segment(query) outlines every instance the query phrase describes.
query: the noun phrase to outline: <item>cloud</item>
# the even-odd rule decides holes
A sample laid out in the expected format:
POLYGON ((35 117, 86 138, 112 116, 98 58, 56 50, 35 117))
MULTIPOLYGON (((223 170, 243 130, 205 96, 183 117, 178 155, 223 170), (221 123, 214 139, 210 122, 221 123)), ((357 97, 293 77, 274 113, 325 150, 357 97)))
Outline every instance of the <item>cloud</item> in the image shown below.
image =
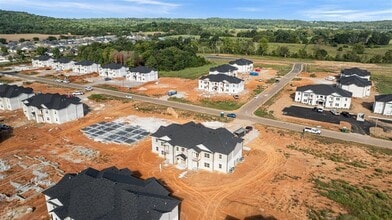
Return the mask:
POLYGON ((261 8, 253 7, 239 7, 235 8, 235 10, 243 12, 260 12, 265 11, 261 8))
POLYGON ((362 10, 344 9, 340 9, 336 7, 326 6, 321 7, 309 10, 305 10, 300 12, 302 14, 306 17, 313 20, 320 20, 343 21, 364 21, 385 20, 392 20, 392 9, 376 10, 370 11, 362 10))
POLYGON ((155 5, 171 7, 178 7, 179 5, 180 4, 168 3, 162 1, 148 0, 125 0, 126 2, 137 3, 135 4, 146 5, 155 5))

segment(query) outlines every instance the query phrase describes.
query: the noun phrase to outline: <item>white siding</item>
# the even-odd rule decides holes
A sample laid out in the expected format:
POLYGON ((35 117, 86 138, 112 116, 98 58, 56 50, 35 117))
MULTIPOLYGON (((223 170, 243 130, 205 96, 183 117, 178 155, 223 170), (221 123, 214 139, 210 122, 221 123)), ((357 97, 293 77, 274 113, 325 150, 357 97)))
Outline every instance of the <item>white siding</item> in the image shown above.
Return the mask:
POLYGON ((344 90, 352 92, 354 98, 355 97, 361 98, 365 97, 370 96, 370 94, 371 86, 361 87, 359 87, 354 84, 350 85, 339 85, 340 88, 344 90))
POLYGON ((327 108, 334 108, 349 109, 351 105, 351 98, 349 97, 343 97, 338 95, 338 94, 327 95, 322 95, 316 94, 312 91, 306 91, 302 92, 300 91, 296 91, 294 101, 297 102, 313 106, 320 105, 327 108))
POLYGON ((177 206, 170 212, 162 214, 161 218, 159 219, 162 220, 178 220, 179 218, 178 206, 177 206))
POLYGON ((237 68, 239 73, 247 73, 252 71, 254 66, 253 64, 247 65, 243 65, 233 64, 231 65, 237 68))
POLYGON ((379 114, 391 116, 392 114, 392 101, 390 102, 374 102, 373 108, 373 112, 379 114))
POLYGON ((244 81, 241 81, 241 82, 237 84, 233 83, 230 83, 226 81, 220 82, 211 82, 207 79, 201 80, 200 78, 199 80, 198 89, 210 92, 223 93, 232 94, 236 94, 241 93, 244 89, 244 81))
POLYGON ((158 72, 156 71, 152 71, 149 73, 145 73, 133 72, 129 72, 126 76, 127 79, 131 81, 144 82, 146 82, 158 80, 158 72))

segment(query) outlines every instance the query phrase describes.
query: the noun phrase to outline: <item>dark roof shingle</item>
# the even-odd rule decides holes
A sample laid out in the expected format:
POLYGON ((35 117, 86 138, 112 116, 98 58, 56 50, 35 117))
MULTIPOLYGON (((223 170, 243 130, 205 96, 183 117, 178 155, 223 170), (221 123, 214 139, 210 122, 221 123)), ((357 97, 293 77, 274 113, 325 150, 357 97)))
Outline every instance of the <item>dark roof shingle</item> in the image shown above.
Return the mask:
POLYGON ((4 84, 6 85, 0 85, 0 97, 5 98, 12 98, 17 97, 22 94, 33 94, 33 89, 31 88, 21 87, 23 86, 10 85, 4 84))
POLYGON ((34 106, 38 108, 39 109, 43 109, 42 105, 49 109, 54 109, 58 110, 63 109, 67 107, 72 104, 81 104, 80 99, 80 98, 72 96, 63 95, 57 94, 59 93, 53 94, 49 93, 45 94, 39 93, 23 101, 23 103, 27 106, 34 106))
POLYGON ((215 67, 210 68, 210 72, 212 72, 216 71, 221 73, 232 72, 238 70, 238 68, 230 65, 228 64, 225 64, 215 67))
POLYGON ((70 63, 72 60, 70 58, 64 57, 62 57, 58 59, 54 62, 60 63, 67 64, 65 63, 70 63))
POLYGON ((155 70, 152 70, 154 69, 144 66, 136 66, 138 67, 131 68, 129 69, 131 73, 132 72, 145 73, 149 73, 155 70))
POLYGON ((375 96, 375 100, 378 102, 391 102, 392 100, 392 94, 385 94, 383 95, 379 95, 375 96))
POLYGON ((342 85, 353 85, 353 84, 357 86, 362 87, 371 86, 371 81, 355 76, 351 76, 349 77, 344 77, 340 78, 340 79, 339 83, 342 85))
POLYGON ((336 93, 342 96, 343 97, 352 97, 352 93, 348 91, 341 89, 331 85, 319 84, 315 84, 317 85, 310 85, 299 87, 298 87, 296 91, 300 91, 303 92, 309 90, 313 91, 315 94, 326 95, 330 95, 334 93, 336 93))
POLYGON ((88 66, 92 66, 90 65, 96 64, 92 61, 84 60, 80 62, 76 62, 75 65, 88 66))
POLYGON ((109 64, 103 65, 102 68, 107 69, 122 69, 120 68, 125 67, 120 64, 115 63, 111 63, 109 64))
POLYGON ((244 81, 236 77, 231 76, 224 74, 210 74, 205 76, 200 77, 201 80, 207 79, 212 82, 221 82, 226 81, 230 83, 234 83, 237 84, 244 81))
POLYGON ((342 74, 347 76, 352 75, 365 76, 369 76, 372 74, 369 71, 355 67, 354 68, 344 69, 341 71, 342 74))
POLYGON ((34 57, 33 60, 46 61, 50 59, 51 59, 53 58, 47 55, 40 55, 42 56, 34 57))
POLYGON ((237 59, 233 61, 230 61, 229 64, 236 64, 240 66, 248 65, 253 64, 253 61, 242 58, 238 59, 237 59))

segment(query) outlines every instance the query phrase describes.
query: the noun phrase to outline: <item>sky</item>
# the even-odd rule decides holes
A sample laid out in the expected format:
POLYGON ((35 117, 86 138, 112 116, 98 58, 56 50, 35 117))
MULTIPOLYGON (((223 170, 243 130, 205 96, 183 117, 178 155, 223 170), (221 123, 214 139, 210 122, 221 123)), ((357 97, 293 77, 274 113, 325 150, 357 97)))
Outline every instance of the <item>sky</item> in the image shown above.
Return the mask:
POLYGON ((0 9, 27 12, 34 14, 62 18, 122 18, 126 17, 149 18, 163 17, 168 18, 206 18, 210 17, 233 18, 274 19, 293 19, 309 21, 361 21, 392 20, 392 0, 0 0, 0 9))

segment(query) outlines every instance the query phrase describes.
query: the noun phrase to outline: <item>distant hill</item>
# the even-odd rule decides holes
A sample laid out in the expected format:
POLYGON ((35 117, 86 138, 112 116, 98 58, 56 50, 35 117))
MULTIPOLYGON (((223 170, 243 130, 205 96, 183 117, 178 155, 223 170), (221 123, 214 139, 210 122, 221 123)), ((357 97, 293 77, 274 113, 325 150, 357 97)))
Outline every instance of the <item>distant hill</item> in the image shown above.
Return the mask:
POLYGON ((65 19, 34 15, 30 13, 0 10, 0 34, 30 33, 57 34, 97 35, 112 33, 126 33, 138 31, 143 31, 148 32, 153 31, 170 32, 174 34, 199 34, 205 29, 211 30, 248 29, 289 29, 312 28, 348 29, 387 31, 392 31, 392 21, 353 22, 330 22, 322 21, 312 22, 296 20, 278 20, 256 19, 230 19, 218 18, 196 19, 191 19, 151 18, 102 18, 80 19, 65 19))

